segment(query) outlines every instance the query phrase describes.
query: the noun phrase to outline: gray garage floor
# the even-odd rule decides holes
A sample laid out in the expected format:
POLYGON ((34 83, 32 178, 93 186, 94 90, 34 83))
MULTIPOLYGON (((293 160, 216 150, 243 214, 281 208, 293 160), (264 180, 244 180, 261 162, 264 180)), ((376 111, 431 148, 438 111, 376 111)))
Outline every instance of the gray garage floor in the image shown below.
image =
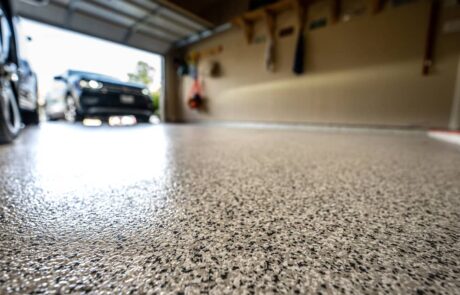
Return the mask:
POLYGON ((0 293, 22 293, 51 291, 72 292, 143 293, 156 292, 215 293, 372 293, 381 292, 421 294, 435 292, 460 294, 460 148, 429 139, 420 133, 403 133, 356 131, 318 131, 229 128, 218 126, 156 126, 117 128, 89 128, 59 124, 47 124, 38 129, 28 129, 14 145, 0 147, 0 293))

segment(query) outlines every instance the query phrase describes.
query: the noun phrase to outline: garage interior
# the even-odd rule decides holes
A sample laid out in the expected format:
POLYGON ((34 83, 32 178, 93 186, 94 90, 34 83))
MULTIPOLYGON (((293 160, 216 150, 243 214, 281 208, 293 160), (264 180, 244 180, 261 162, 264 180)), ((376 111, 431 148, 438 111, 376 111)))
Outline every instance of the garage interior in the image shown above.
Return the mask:
POLYGON ((458 143, 460 124, 460 3, 455 0, 309 0, 252 1, 184 0, 60 0, 38 1, 40 5, 21 0, 14 2, 17 14, 30 19, 163 55, 165 72, 160 125, 123 128, 88 128, 80 125, 50 124, 25 129, 15 143, 0 147, 0 294, 74 293, 163 294, 273 294, 277 293, 298 294, 458 294, 460 290, 460 150, 458 143))

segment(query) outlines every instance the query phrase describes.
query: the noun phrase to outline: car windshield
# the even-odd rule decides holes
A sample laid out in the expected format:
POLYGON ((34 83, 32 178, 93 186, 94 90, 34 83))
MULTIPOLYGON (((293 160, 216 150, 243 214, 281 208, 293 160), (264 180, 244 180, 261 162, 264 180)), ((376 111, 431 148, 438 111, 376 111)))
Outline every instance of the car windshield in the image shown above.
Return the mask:
POLYGON ((94 79, 107 79, 112 80, 119 81, 119 79, 106 75, 88 72, 82 71, 69 70, 69 76, 84 76, 85 78, 94 79))

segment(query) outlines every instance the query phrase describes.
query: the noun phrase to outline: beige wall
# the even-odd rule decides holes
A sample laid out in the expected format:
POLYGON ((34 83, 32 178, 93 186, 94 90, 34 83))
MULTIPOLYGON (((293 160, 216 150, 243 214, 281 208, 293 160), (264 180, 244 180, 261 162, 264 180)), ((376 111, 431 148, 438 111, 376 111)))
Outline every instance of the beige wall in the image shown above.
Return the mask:
MULTIPOLYGON (((296 34, 278 40, 277 69, 275 73, 267 72, 264 67, 265 42, 248 45, 244 40, 242 31, 236 28, 191 46, 190 50, 201 50, 220 45, 224 46, 223 54, 200 61, 200 73, 204 74, 210 60, 219 61, 223 71, 223 77, 213 78, 203 75, 207 100, 207 111, 199 112, 189 109, 186 105, 187 95, 192 82, 190 78, 177 79, 170 73, 167 91, 167 119, 181 121, 233 121, 346 124, 402 126, 447 127, 450 115, 460 47, 460 33, 438 35, 436 50, 436 62, 433 74, 427 77, 421 76, 421 70, 429 11, 428 0, 395 8, 388 7, 378 15, 364 15, 351 20, 307 32, 306 73, 298 77, 291 73, 296 38, 296 34)), ((284 13, 278 17, 278 28, 294 25, 296 21, 292 13, 284 13)), ((458 7, 443 10, 443 20, 460 15, 458 7)), ((324 13, 324 5, 318 5, 309 12, 310 20, 324 13)), ((256 36, 265 35, 265 28, 262 22, 256 27, 256 36)))

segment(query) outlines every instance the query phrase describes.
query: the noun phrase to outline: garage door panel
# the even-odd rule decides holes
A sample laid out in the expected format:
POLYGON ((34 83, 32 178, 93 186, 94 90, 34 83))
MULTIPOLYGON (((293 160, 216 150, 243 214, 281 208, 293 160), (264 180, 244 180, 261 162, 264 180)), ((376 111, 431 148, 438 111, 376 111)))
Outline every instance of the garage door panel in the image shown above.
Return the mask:
POLYGON ((166 52, 171 48, 171 44, 163 42, 152 42, 151 38, 141 33, 137 33, 132 35, 132 37, 127 45, 128 45, 149 51, 158 52, 166 52))
POLYGON ((130 2, 134 4, 136 4, 146 8, 146 9, 151 10, 156 9, 158 6, 158 4, 152 1, 140 0, 131 0, 130 2))
POLYGON ((87 14, 92 15, 105 20, 111 22, 125 26, 129 26, 133 24, 134 22, 132 18, 130 18, 117 14, 112 13, 111 11, 105 10, 99 7, 86 2, 78 2, 78 4, 76 4, 76 10, 81 11, 87 14))
POLYGON ((21 16, 49 24, 130 46, 158 53, 164 53, 180 40, 204 30, 211 25, 203 20, 162 0, 151 1, 137 0, 52 0, 45 6, 35 6, 21 0, 13 1, 16 12, 21 16))
MULTIPOLYGON (((54 2, 60 4, 64 6, 71 5, 69 4, 73 1, 71 0, 51 0, 51 2, 54 2)), ((74 1, 76 0, 72 0, 74 1)))
POLYGON ((154 15, 154 16, 150 18, 145 22, 149 24, 149 25, 154 26, 165 27, 172 31, 176 34, 182 38, 185 36, 191 35, 192 34, 196 31, 191 29, 191 28, 181 24, 175 23, 168 19, 160 15, 154 15))
POLYGON ((140 31, 150 35, 155 35, 169 42, 174 42, 176 39, 177 41, 177 35, 173 35, 165 31, 149 25, 141 24, 140 24, 137 29, 137 31, 140 31))
POLYGON ((188 26, 195 31, 203 30, 207 28, 179 14, 169 10, 161 10, 160 15, 166 17, 170 19, 175 23, 181 24, 187 26, 188 26))
POLYGON ((37 7, 29 5, 19 1, 14 4, 16 4, 16 9, 21 11, 21 16, 43 22, 53 25, 60 26, 66 21, 68 14, 67 10, 62 6, 53 5, 49 5, 45 7, 37 7))
POLYGON ((127 2, 122 1, 100 0, 91 0, 91 2, 94 2, 107 7, 113 10, 124 14, 128 14, 132 16, 137 18, 142 17, 146 14, 146 10, 141 8, 138 6, 133 5, 127 2))
POLYGON ((71 21, 70 26, 71 27, 81 32, 82 32, 106 39, 121 40, 123 36, 124 30, 122 26, 118 26, 96 19, 91 16, 78 13, 75 13, 71 21))

